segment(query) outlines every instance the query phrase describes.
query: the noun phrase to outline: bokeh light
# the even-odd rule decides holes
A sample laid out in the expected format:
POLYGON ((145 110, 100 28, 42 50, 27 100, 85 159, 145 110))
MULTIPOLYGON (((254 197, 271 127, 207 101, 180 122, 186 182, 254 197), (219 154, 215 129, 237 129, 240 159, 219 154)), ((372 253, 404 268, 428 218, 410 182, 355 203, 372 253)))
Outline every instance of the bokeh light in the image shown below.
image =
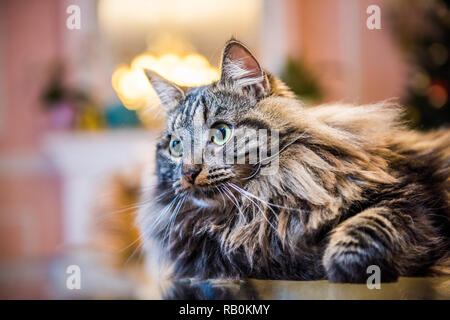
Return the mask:
POLYGON ((135 110, 157 106, 160 104, 156 94, 145 75, 143 69, 149 69, 154 71, 178 85, 186 87, 203 86, 219 79, 219 70, 211 65, 206 58, 199 54, 193 53, 183 56, 173 53, 169 53, 158 56, 147 54, 142 54, 133 59, 130 66, 119 66, 114 72, 112 76, 112 85, 125 107, 132 110, 135 110))
POLYGON ((438 83, 436 83, 431 86, 430 87, 428 91, 428 98, 430 102, 431 105, 436 108, 440 108, 444 106, 447 103, 448 95, 447 91, 444 86, 438 83))

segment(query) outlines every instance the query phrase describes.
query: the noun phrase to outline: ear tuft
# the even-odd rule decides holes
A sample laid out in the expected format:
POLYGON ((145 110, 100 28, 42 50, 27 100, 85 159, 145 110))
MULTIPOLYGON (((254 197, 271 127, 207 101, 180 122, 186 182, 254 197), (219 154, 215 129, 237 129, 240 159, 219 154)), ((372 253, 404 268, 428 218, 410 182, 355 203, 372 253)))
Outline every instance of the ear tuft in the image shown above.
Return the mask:
POLYGON ((237 88, 245 89, 257 98, 261 98, 269 94, 269 83, 266 75, 256 59, 249 50, 243 44, 236 40, 232 39, 226 45, 224 49, 222 58, 221 75, 220 83, 226 85, 231 85, 237 88))
POLYGON ((185 96, 183 91, 177 86, 157 73, 148 69, 144 69, 144 72, 158 96, 165 110, 169 111, 174 108, 180 103, 184 100, 185 96))

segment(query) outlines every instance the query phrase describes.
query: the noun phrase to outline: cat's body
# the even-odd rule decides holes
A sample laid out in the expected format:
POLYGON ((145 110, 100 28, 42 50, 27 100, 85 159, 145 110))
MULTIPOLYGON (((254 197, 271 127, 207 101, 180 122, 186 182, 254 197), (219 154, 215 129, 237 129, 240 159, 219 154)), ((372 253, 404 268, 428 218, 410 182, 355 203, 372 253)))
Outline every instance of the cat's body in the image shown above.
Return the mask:
MULTIPOLYGON (((308 108, 297 101, 282 83, 262 71, 247 49, 232 40, 225 48, 221 80, 214 84, 184 93, 152 72, 149 77, 167 110, 167 127, 157 147, 157 165, 158 183, 155 201, 155 191, 144 192, 139 217, 141 229, 151 255, 158 246, 161 257, 172 267, 171 274, 176 277, 211 278, 229 278, 250 277, 262 279, 294 279, 303 280, 326 279, 337 282, 365 282, 368 276, 367 267, 373 265, 380 267, 382 281, 393 281, 399 276, 427 275, 433 268, 445 273, 450 271, 450 131, 419 134, 405 130, 400 123, 401 108, 388 102, 365 106, 330 105, 308 108), (265 175, 261 173, 261 159, 257 164, 225 164, 216 159, 197 164, 190 163, 178 147, 193 135, 194 128, 206 130, 212 127, 224 131, 236 128, 279 130, 278 170, 275 174, 265 175)), ((203 148, 214 154, 223 147, 206 141, 203 148)), ((246 149, 233 148, 232 152, 239 153, 246 149)))

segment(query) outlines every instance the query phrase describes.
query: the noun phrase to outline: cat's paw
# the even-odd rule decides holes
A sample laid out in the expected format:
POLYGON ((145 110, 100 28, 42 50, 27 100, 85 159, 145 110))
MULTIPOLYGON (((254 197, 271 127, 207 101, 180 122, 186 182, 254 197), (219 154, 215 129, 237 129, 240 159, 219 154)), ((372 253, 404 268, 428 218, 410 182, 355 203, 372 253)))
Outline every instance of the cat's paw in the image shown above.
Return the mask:
POLYGON ((368 209, 345 221, 338 226, 330 236, 329 242, 323 256, 323 264, 329 280, 335 282, 365 283, 371 276, 374 269, 378 274, 375 276, 382 282, 390 282, 395 281, 398 277, 398 268, 394 259, 399 253, 394 253, 393 248, 397 247, 396 241, 402 238, 391 221, 385 217, 391 211, 381 208, 368 209))
POLYGON ((360 248, 357 250, 336 246, 327 248, 324 257, 324 266, 326 271, 327 277, 330 282, 343 283, 366 283, 375 272, 380 272, 377 276, 381 282, 392 282, 397 280, 398 275, 393 268, 389 267, 382 257, 378 256, 373 250, 360 248))

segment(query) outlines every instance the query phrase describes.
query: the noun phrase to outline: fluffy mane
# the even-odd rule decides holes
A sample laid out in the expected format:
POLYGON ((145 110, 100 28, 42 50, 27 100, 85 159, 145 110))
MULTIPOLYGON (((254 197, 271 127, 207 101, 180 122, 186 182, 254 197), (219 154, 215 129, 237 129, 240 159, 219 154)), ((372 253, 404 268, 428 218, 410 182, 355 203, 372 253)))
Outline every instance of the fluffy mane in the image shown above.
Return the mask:
MULTIPOLYGON (((393 137, 403 129, 401 122, 402 109, 397 105, 388 101, 371 105, 359 106, 344 104, 332 104, 313 107, 303 107, 298 100, 276 97, 263 100, 250 114, 282 131, 279 174, 275 176, 262 176, 249 182, 246 191, 260 199, 257 207, 251 196, 243 199, 242 209, 249 217, 229 227, 223 243, 231 251, 243 245, 250 259, 258 248, 269 248, 267 236, 275 226, 277 235, 283 244, 295 247, 294 235, 289 235, 289 221, 293 219, 300 222, 305 233, 311 233, 330 221, 338 222, 336 218, 340 215, 342 207, 363 199, 363 191, 368 188, 373 188, 378 184, 387 184, 395 182, 396 178, 389 168, 388 160, 400 157, 391 147, 393 137)), ((223 226, 214 226, 213 229, 219 229, 223 226)))

